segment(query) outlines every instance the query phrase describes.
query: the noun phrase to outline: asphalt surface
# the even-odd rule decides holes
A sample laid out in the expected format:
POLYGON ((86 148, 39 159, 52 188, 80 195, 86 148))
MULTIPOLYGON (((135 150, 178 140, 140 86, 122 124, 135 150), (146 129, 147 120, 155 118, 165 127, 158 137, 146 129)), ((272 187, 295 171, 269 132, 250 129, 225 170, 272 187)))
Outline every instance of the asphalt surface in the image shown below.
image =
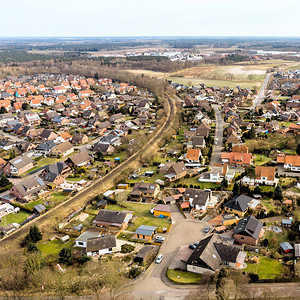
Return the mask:
POLYGON ((141 149, 115 168, 108 174, 97 180, 91 185, 73 197, 66 201, 58 205, 49 211, 43 214, 37 218, 30 222, 29 222, 11 234, 3 238, 0 242, 0 247, 9 246, 10 242, 24 235, 28 232, 30 226, 34 224, 40 224, 44 221, 52 217, 54 217, 57 212, 69 208, 73 203, 79 202, 93 191, 97 189, 97 187, 105 185, 108 182, 118 174, 119 174, 124 170, 142 154, 146 150, 152 145, 156 143, 161 139, 161 135, 163 131, 168 131, 172 120, 172 116, 176 114, 176 107, 173 100, 168 97, 166 97, 168 101, 169 111, 167 118, 163 126, 157 130, 155 134, 141 149))
POLYGON ((212 166, 216 163, 221 163, 222 142, 223 138, 223 129, 224 123, 222 115, 220 109, 219 111, 220 106, 218 105, 212 105, 215 111, 216 119, 215 139, 214 142, 213 150, 210 162, 210 167, 214 167, 212 166), (217 146, 216 144, 217 142, 217 146))
POLYGON ((203 221, 198 221, 187 219, 186 220, 176 205, 171 205, 171 214, 173 221, 173 225, 169 233, 165 234, 165 240, 160 249, 159 254, 163 254, 163 261, 158 265, 154 261, 141 279, 139 279, 131 285, 132 291, 129 293, 137 299, 159 299, 164 296, 164 299, 181 299, 189 293, 189 290, 178 291, 173 284, 167 285, 162 278, 165 274, 166 269, 170 264, 181 246, 192 244, 201 240, 205 236, 204 229, 207 225, 207 223, 203 221))
POLYGON ((269 80, 272 74, 273 73, 268 73, 265 78, 263 83, 256 97, 253 101, 252 109, 255 108, 261 104, 264 98, 266 91, 269 80))

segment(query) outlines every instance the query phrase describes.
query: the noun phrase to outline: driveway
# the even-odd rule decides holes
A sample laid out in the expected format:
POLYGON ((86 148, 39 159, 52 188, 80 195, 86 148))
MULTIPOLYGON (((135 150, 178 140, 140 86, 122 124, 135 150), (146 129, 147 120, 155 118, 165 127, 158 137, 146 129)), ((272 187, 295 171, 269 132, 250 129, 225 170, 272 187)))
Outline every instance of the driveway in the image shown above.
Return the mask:
POLYGON ((216 120, 216 124, 215 137, 212 155, 211 157, 210 166, 211 167, 216 163, 221 163, 222 139, 223 141, 223 128, 224 124, 222 115, 220 110, 219 109, 220 106, 216 105, 212 105, 213 109, 215 110, 216 120), (217 142, 217 145, 214 144, 217 142))
POLYGON ((188 245, 200 240, 205 236, 204 229, 207 225, 207 223, 202 221, 189 220, 185 219, 181 212, 179 210, 176 205, 171 205, 171 212, 174 223, 170 231, 166 236, 166 240, 161 246, 159 254, 163 254, 164 258, 160 264, 156 264, 153 262, 144 275, 133 284, 131 294, 137 299, 158 299, 162 296, 166 299, 174 299, 178 298, 181 299, 190 292, 186 290, 179 292, 179 297, 177 290, 174 291, 174 287, 170 287, 163 282, 161 278, 168 266, 169 266, 180 247, 184 245, 188 245), (155 294, 155 298, 153 298, 153 294, 155 294))

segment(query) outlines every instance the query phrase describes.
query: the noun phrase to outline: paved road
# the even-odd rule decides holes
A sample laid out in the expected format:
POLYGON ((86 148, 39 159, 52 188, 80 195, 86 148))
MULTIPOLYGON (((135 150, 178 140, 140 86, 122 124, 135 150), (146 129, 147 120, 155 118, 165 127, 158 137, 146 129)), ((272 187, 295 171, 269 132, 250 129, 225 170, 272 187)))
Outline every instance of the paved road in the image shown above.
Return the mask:
POLYGON ((16 135, 13 135, 9 133, 2 131, 1 130, 1 135, 10 139, 15 142, 21 142, 25 140, 16 135))
POLYGON ((256 97, 253 101, 252 109, 255 108, 261 104, 264 98, 266 91, 269 80, 272 74, 273 73, 268 73, 265 78, 263 83, 256 97))
POLYGON ((222 142, 223 138, 223 129, 224 123, 222 115, 220 110, 219 109, 220 106, 216 105, 212 105, 213 109, 214 107, 216 118, 216 124, 215 137, 213 150, 210 163, 210 167, 211 167, 216 163, 220 163, 221 161, 222 142), (214 144, 217 142, 217 145, 214 144))
POLYGON ((166 239, 161 248, 159 253, 163 254, 164 258, 160 264, 153 263, 146 272, 145 276, 132 285, 132 290, 131 294, 137 299, 158 299, 162 296, 166 299, 181 299, 189 293, 189 290, 178 291, 174 286, 169 286, 165 284, 162 278, 166 269, 171 263, 179 248, 184 245, 188 245, 201 240, 205 236, 204 229, 207 225, 206 222, 187 219, 186 220, 175 204, 170 207, 174 224, 168 234, 166 234, 166 239))

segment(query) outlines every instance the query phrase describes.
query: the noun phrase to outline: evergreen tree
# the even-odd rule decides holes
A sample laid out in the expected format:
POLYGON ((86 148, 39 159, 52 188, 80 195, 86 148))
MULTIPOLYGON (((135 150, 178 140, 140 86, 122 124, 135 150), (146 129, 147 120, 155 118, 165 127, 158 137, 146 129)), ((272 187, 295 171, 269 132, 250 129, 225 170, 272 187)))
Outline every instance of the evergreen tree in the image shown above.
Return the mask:
POLYGON ((28 235, 26 236, 26 240, 29 242, 36 243, 41 240, 43 236, 42 234, 36 225, 32 226, 31 225, 28 235))
POLYGON ((0 187, 4 187, 8 186, 11 182, 9 181, 5 175, 3 175, 0 180, 0 187))
POLYGON ((0 114, 4 114, 7 113, 7 109, 3 106, 1 106, 0 113, 0 114))
POLYGON ((280 185, 277 185, 274 192, 274 199, 276 200, 280 200, 280 202, 283 198, 282 191, 282 189, 280 185))
POLYGON ((296 152, 299 156, 300 154, 300 144, 299 142, 296 149, 296 152))
POLYGON ((71 250, 67 248, 63 248, 59 253, 59 262, 62 263, 71 264, 72 259, 72 255, 71 250))
POLYGON ((233 195, 239 195, 241 191, 240 188, 240 184, 236 182, 235 181, 234 186, 232 191, 233 193, 233 195))

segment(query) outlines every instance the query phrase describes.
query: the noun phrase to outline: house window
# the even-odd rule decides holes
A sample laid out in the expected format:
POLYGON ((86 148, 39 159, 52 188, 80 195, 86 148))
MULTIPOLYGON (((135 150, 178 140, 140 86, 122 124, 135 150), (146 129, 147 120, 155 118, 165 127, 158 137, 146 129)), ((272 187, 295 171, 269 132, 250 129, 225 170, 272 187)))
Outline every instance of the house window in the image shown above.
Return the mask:
POLYGON ((241 237, 241 240, 244 240, 244 237, 241 237))
POLYGON ((79 245, 83 246, 85 244, 82 242, 78 242, 78 246, 79 245))
POLYGON ((112 248, 109 248, 109 251, 112 251, 112 248))

